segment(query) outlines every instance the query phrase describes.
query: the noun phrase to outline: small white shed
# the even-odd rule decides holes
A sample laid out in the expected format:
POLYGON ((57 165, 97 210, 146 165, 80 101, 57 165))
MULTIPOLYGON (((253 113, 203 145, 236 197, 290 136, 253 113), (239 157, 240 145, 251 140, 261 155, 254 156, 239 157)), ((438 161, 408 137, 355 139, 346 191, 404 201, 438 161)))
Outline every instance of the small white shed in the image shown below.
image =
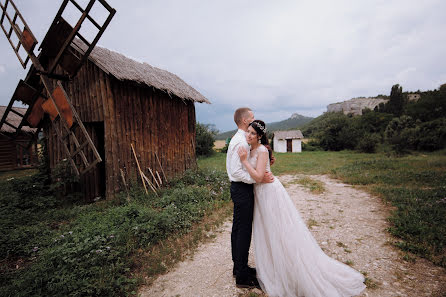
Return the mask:
POLYGON ((303 138, 303 133, 299 130, 291 130, 287 131, 278 131, 274 132, 273 141, 274 148, 274 152, 301 152, 302 150, 301 142, 303 138))

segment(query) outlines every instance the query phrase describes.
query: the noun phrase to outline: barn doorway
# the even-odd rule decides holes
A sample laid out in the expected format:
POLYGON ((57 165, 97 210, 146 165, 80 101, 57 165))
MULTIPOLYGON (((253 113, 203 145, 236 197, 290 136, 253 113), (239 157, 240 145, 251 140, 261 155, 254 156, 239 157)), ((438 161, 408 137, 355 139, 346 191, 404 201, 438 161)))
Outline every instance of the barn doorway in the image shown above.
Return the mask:
POLYGON ((286 139, 287 143, 287 152, 292 152, 292 139, 286 139))
POLYGON ((94 128, 96 131, 97 138, 97 142, 96 147, 100 156, 102 160, 103 161, 97 164, 98 170, 98 193, 100 197, 105 198, 106 188, 106 183, 105 150, 105 145, 104 126, 104 122, 96 122, 98 123, 94 123, 94 128))
POLYGON ((84 197, 87 201, 93 201, 99 199, 104 199, 106 191, 106 178, 105 155, 104 122, 84 122, 84 125, 94 144, 97 149, 102 161, 96 165, 93 169, 83 175, 81 179, 82 186, 82 190, 84 197))

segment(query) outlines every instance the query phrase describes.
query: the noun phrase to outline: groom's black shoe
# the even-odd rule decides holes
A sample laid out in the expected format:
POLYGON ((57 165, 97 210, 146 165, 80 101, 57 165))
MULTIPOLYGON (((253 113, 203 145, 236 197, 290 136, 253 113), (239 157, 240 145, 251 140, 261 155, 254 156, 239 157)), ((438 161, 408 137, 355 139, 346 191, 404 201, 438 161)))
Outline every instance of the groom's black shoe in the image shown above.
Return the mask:
MULTIPOLYGON (((248 266, 248 272, 250 276, 254 276, 255 278, 256 274, 256 269, 248 266)), ((235 268, 233 268, 233 276, 235 277, 237 274, 237 270, 236 272, 235 268)))
POLYGON ((236 277, 236 287, 239 288, 246 288, 251 289, 256 288, 261 289, 261 288, 257 279, 255 276, 250 276, 250 277, 243 279, 239 277, 236 277))

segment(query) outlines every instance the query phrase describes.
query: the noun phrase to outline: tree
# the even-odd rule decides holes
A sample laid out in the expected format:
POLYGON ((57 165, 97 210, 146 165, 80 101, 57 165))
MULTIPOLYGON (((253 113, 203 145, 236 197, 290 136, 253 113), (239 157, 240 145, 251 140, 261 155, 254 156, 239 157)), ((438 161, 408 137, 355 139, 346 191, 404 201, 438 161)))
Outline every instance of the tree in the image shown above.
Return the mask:
POLYGON ((209 124, 204 124, 197 122, 196 127, 196 152, 197 156, 208 156, 212 154, 213 152, 213 148, 215 140, 215 136, 218 134, 218 130, 216 130, 214 126, 209 124))
POLYGON ((438 90, 428 91, 422 92, 419 100, 415 102, 410 102, 405 109, 405 114, 410 116, 415 119, 419 119, 420 121, 425 122, 431 121, 437 119, 446 117, 446 84, 440 86, 438 90))
POLYGON ((354 149, 357 143, 358 138, 361 136, 361 131, 357 127, 356 122, 354 117, 350 117, 341 113, 333 113, 324 119, 324 124, 320 131, 315 135, 318 139, 320 145, 324 150, 337 151, 345 149, 354 149))
POLYGON ((388 102, 384 104, 381 103, 375 110, 380 111, 378 112, 383 112, 392 114, 397 117, 401 116, 403 114, 404 108, 407 102, 407 98, 406 97, 403 93, 402 91, 402 87, 397 84, 393 86, 392 87, 390 96, 388 102))

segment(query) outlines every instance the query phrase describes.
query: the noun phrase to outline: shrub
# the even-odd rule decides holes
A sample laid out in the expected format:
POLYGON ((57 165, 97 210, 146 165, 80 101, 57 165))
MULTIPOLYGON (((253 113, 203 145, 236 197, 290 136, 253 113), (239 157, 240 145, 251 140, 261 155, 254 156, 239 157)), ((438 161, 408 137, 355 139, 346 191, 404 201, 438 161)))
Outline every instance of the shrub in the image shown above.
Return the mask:
POLYGON ((412 148, 413 138, 414 134, 416 134, 415 128, 415 124, 413 120, 410 116, 400 116, 402 117, 392 119, 386 128, 385 133, 384 132, 386 141, 391 147, 394 152, 398 154, 404 154, 408 152, 412 148))
POLYGON ((302 151, 317 151, 321 149, 318 144, 318 143, 313 140, 306 142, 302 142, 302 151))
POLYGON ((350 117, 341 113, 334 113, 325 119, 323 127, 320 131, 316 136, 318 138, 320 146, 325 150, 336 151, 347 149, 353 149, 356 147, 358 138, 363 134, 362 130, 357 126, 357 122, 355 122, 355 118, 350 117))
POLYGON ((377 147, 380 142, 380 136, 376 134, 366 134, 359 140, 358 144, 357 149, 362 152, 369 153, 373 153, 375 152, 377 147))
POLYGON ((204 124, 197 122, 196 129, 196 152, 197 156, 208 156, 212 154, 213 152, 213 147, 215 140, 215 136, 217 135, 218 131, 208 124, 204 124))
POLYGON ((446 118, 441 118, 436 120, 424 123, 422 123, 418 126, 417 133, 415 141, 416 141, 416 146, 418 150, 432 151, 441 149, 446 147, 446 118))

